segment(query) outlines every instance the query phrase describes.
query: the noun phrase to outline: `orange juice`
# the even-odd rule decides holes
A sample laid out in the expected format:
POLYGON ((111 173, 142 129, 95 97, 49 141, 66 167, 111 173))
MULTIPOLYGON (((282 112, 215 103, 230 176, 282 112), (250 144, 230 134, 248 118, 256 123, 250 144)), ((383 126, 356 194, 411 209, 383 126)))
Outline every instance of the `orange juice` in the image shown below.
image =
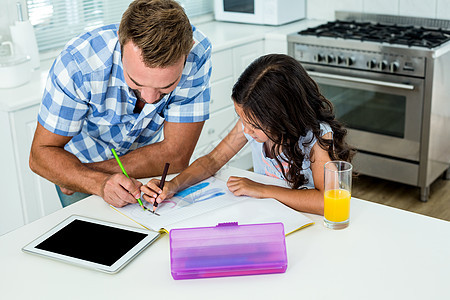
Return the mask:
POLYGON ((324 197, 324 216, 326 220, 333 222, 341 222, 345 221, 349 219, 350 205, 350 201, 351 195, 349 191, 342 189, 332 189, 334 190, 329 190, 325 192, 324 197))

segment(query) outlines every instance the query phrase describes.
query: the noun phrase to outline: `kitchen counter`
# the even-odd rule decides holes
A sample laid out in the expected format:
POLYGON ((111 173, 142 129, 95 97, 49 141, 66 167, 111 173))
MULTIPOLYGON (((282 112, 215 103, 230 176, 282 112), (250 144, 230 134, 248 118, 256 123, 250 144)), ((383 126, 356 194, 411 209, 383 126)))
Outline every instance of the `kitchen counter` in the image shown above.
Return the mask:
MULTIPOLYGON (((235 23, 214 21, 203 23, 196 25, 203 33, 210 38, 213 46, 213 52, 219 51, 255 41, 266 39, 278 42, 286 42, 286 35, 293 32, 309 27, 317 25, 325 21, 311 20, 303 20, 280 26, 274 26, 254 25, 235 23)), ((40 103, 48 72, 53 62, 53 58, 51 59, 43 60, 39 69, 33 72, 31 81, 24 85, 15 88, 5 89, 0 89, 0 111, 6 112, 19 110, 32 105, 40 103)))
POLYGON ((34 71, 31 78, 31 81, 21 86, 13 88, 4 89, 0 89, 0 111, 10 112, 22 109, 32 105, 39 104, 41 101, 42 94, 44 89, 47 78, 48 71, 53 63, 53 59, 49 60, 42 60, 40 68, 34 71))
POLYGON ((237 23, 217 21, 209 22, 197 25, 195 26, 199 29, 211 40, 213 47, 213 51, 219 51, 239 45, 252 42, 263 39, 272 39, 285 41, 287 44, 286 35, 309 27, 316 26, 324 22, 320 20, 303 20, 279 26, 273 26, 253 25, 237 23))

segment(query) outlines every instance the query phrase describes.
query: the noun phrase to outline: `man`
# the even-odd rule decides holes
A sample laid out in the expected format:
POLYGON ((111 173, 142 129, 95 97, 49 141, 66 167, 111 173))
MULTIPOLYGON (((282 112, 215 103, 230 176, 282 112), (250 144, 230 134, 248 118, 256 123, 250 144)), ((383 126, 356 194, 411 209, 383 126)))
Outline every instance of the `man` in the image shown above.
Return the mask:
POLYGON ((187 167, 204 123, 209 116, 211 61, 211 45, 208 39, 191 24, 180 5, 172 0, 137 0, 132 2, 122 17, 120 25, 110 25, 99 28, 71 40, 56 59, 50 71, 38 118, 38 123, 30 153, 30 168, 36 173, 55 183, 64 207, 90 194, 99 195, 108 203, 118 207, 135 202, 140 196, 141 183, 134 179, 161 175, 165 162, 170 162, 170 172, 178 172, 187 167), (115 148, 130 178, 123 175, 111 152, 111 148, 115 148))

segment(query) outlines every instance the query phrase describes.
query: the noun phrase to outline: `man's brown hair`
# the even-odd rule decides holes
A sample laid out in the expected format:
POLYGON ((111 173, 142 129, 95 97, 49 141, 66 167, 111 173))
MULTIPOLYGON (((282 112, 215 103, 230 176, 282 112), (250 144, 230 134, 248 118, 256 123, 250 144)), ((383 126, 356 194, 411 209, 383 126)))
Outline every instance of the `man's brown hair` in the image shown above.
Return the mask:
POLYGON ((188 55, 193 45, 193 37, 191 24, 182 7, 176 1, 170 0, 135 0, 129 6, 122 16, 119 28, 119 40, 121 47, 122 55, 124 46, 127 42, 131 42, 142 51, 142 58, 145 65, 150 68, 165 67, 173 65, 183 57, 188 55))

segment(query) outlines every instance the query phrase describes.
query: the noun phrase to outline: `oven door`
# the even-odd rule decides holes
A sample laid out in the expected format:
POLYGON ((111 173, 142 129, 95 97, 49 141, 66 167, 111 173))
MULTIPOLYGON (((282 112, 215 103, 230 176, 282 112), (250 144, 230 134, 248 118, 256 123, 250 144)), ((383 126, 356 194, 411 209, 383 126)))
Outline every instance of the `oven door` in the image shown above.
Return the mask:
POLYGON ((336 117, 348 128, 348 142, 359 150, 364 152, 415 161, 419 161, 421 127, 424 80, 419 78, 412 78, 372 72, 356 71, 347 71, 347 73, 336 73, 335 69, 333 73, 315 69, 316 70, 308 70, 309 75, 318 83, 321 93, 334 104, 336 117))

